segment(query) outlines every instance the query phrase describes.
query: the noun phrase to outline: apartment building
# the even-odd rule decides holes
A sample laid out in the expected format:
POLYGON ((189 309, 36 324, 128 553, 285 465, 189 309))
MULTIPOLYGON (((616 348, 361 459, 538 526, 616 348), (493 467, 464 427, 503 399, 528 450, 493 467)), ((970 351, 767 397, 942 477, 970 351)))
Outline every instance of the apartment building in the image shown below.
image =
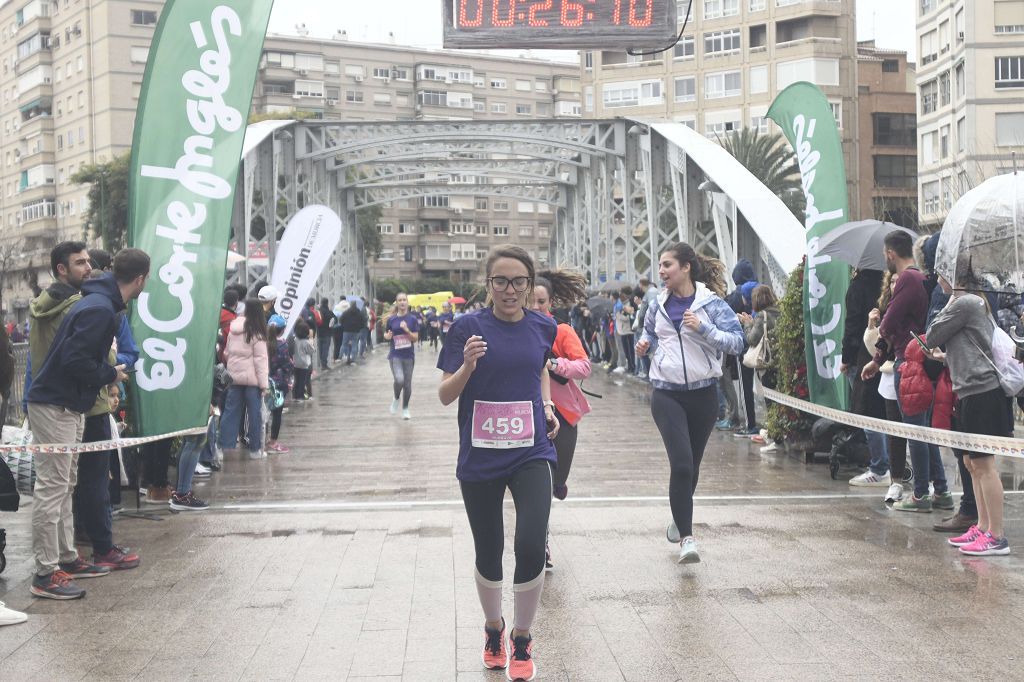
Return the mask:
POLYGON ((583 69, 584 116, 636 116, 671 119, 683 123, 713 139, 747 126, 765 131, 778 129, 764 117, 775 96, 791 83, 805 80, 816 84, 825 92, 842 133, 852 216, 862 213, 855 142, 857 124, 854 102, 857 92, 857 77, 854 0, 692 0, 677 1, 678 20, 681 27, 690 5, 690 14, 680 41, 670 51, 633 55, 620 51, 588 51, 580 55, 583 69))
MULTIPOLYGON (((252 110, 257 113, 302 112, 319 119, 352 121, 509 120, 579 117, 581 113, 581 85, 578 65, 464 52, 420 49, 396 45, 351 42, 341 31, 329 40, 271 34, 267 38, 252 110)), ((554 227, 554 208, 544 203, 452 194, 401 200, 385 207, 378 228, 385 244, 380 258, 370 263, 373 278, 447 277, 457 282, 478 279, 488 249, 503 243, 516 243, 531 251, 540 263, 547 264, 549 239, 554 227)), ((479 177, 434 175, 423 178, 454 184, 477 184, 479 177)))
POLYGON ((876 218, 914 229, 918 223, 917 194, 916 72, 914 64, 907 62, 907 52, 882 49, 875 46, 874 41, 865 41, 858 44, 858 90, 857 107, 860 180, 860 218, 876 218))
POLYGON ((918 95, 918 136, 920 153, 918 189, 921 221, 924 226, 939 228, 958 197, 987 178, 1013 170, 1013 153, 1024 154, 1024 0, 916 0, 918 13, 917 30, 919 53, 916 80, 918 95))
POLYGON ((87 188, 73 184, 68 179, 85 164, 103 162, 130 149, 136 105, 148 51, 162 0, 10 0, 0 3, 0 248, 5 316, 23 320, 31 296, 28 273, 35 272, 41 287, 49 283, 49 249, 61 239, 82 238, 86 234, 87 188))

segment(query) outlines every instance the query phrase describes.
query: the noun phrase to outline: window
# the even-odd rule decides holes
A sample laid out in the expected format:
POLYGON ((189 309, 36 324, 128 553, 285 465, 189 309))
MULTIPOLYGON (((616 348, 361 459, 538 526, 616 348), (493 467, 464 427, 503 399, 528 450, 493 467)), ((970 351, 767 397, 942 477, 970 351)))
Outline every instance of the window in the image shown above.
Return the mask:
POLYGON ((766 0, 749 0, 749 11, 753 12, 756 11, 763 11, 766 7, 766 0))
POLYGON ((380 234, 393 234, 393 224, 377 224, 377 229, 380 234))
POLYGON ((965 17, 963 8, 962 8, 956 12, 954 23, 954 30, 956 34, 956 42, 960 43, 964 42, 965 36, 965 17))
POLYGON ((950 73, 947 71, 940 74, 939 79, 939 88, 940 106, 946 106, 950 104, 951 100, 950 79, 950 73))
POLYGON ((1024 146, 1024 113, 996 113, 996 142, 997 146, 1024 146))
POLYGON ((694 36, 683 36, 673 49, 673 59, 687 59, 695 57, 695 40, 694 36))
POLYGON ((132 63, 143 64, 147 63, 149 52, 149 47, 136 47, 134 46, 130 48, 130 60, 132 63))
MULTIPOLYGON (((964 152, 966 147, 966 138, 967 134, 966 129, 966 117, 962 117, 957 120, 957 146, 958 152, 964 152)), ((998 118, 997 120, 997 133, 998 131, 998 118)))
POLYGON ((345 101, 349 103, 364 103, 364 93, 361 91, 346 90, 345 95, 345 101))
POLYGON ((443 91, 422 90, 417 93, 417 101, 420 105, 431 106, 447 106, 447 92, 443 91))
POLYGON ((499 114, 503 114, 507 113, 507 104, 502 102, 491 102, 491 113, 499 114))
POLYGON ((302 71, 311 71, 324 72, 324 61, 322 55, 314 54, 295 54, 295 69, 302 71))
POLYGON ((383 67, 374 67, 372 73, 372 78, 380 80, 390 80, 390 69, 383 67))
POLYGON ((505 199, 493 199, 493 210, 497 212, 509 212, 509 201, 505 199))
POLYGON ((931 12, 935 10, 936 4, 936 0, 920 0, 920 13, 922 16, 931 12))
POLYGON ((924 133, 921 137, 921 158, 923 165, 928 166, 932 165, 937 162, 938 152, 938 133, 935 131, 924 133))
POLYGON ((776 87, 780 92, 794 82, 807 81, 818 85, 839 86, 839 63, 837 59, 810 58, 777 63, 776 87))
POLYGON ((530 81, 526 80, 515 80, 515 90, 522 92, 530 92, 532 89, 530 81))
POLYGON ((769 88, 768 75, 768 66, 751 66, 749 72, 749 81, 748 86, 751 94, 759 94, 768 92, 769 88))
POLYGON ((958 101, 966 96, 966 89, 965 70, 964 63, 960 62, 954 69, 955 79, 956 97, 958 101))
POLYGON ((381 249, 380 256, 376 259, 379 261, 390 261, 394 260, 394 249, 381 249))
POLYGON ((54 200, 50 199, 41 199, 29 203, 23 204, 21 211, 21 218, 22 222, 27 222, 56 216, 56 204, 54 200))
POLYGON ((593 86, 585 86, 584 93, 585 109, 588 113, 594 111, 594 93, 593 86))
POLYGON ((488 199, 485 197, 477 197, 474 201, 474 206, 475 210, 479 210, 486 211, 488 208, 488 199))
POLYGON ((920 52, 922 65, 926 65, 937 60, 938 56, 938 30, 932 30, 922 35, 920 41, 920 52))
POLYGON ((874 134, 873 140, 875 145, 884 146, 897 146, 914 147, 916 143, 916 116, 912 114, 890 113, 876 113, 872 115, 874 134))
POLYGON ((676 102, 690 102, 696 100, 696 79, 693 75, 688 77, 681 77, 675 78, 675 89, 674 98, 676 102))
POLYGON ((593 66, 593 51, 587 51, 583 53, 584 61, 584 68, 587 70, 592 70, 593 66))
POLYGON ((940 158, 944 159, 949 157, 949 148, 950 126, 946 125, 941 127, 940 132, 940 158))
MULTIPOLYGON (((324 85, 323 81, 304 80, 300 79, 295 81, 294 90, 294 94, 302 96, 315 97, 324 97, 324 85)), ((362 101, 361 96, 357 101, 362 101)))
POLYGON ((996 0, 994 7, 994 15, 995 33, 1000 34, 1015 34, 1024 33, 1024 0, 996 0))
POLYGON ((530 104, 526 104, 516 103, 516 115, 530 115, 532 111, 530 104))
POLYGON ((894 59, 885 59, 882 63, 882 71, 888 73, 899 73, 899 61, 894 59))
POLYGON ((509 225, 493 225, 493 232, 494 236, 509 236, 509 225))
POLYGON ((449 232, 456 234, 475 234, 475 229, 473 223, 452 223, 449 232))
POLYGON ((426 258, 436 260, 451 260, 451 245, 445 244, 443 245, 427 245, 425 251, 426 258))
POLYGON ((76 71, 80 73, 84 71, 84 59, 82 56, 78 56, 76 60, 76 71))
POLYGON ((491 78, 490 83, 490 87, 494 89, 507 89, 507 83, 506 79, 502 78, 491 78))
POLYGON ((473 100, 473 106, 474 112, 479 113, 486 113, 486 102, 482 100, 473 100))
POLYGON ((739 0, 704 0, 704 19, 714 19, 729 16, 734 16, 739 14, 739 0))
POLYGON ((540 93, 544 93, 548 92, 549 88, 549 82, 542 80, 536 80, 534 84, 534 88, 535 92, 540 93))
POLYGON ((705 55, 713 55, 717 53, 723 53, 736 51, 741 48, 740 29, 732 29, 732 30, 704 33, 704 47, 705 55))
POLYGON ((714 99, 739 95, 741 91, 741 78, 740 71, 732 71, 709 74, 705 76, 705 99, 714 99))
POLYGON ((400 223, 399 225, 398 234, 416 234, 416 225, 413 223, 400 223))
POLYGON ((922 210, 922 214, 934 214, 939 212, 939 181, 923 183, 922 188, 922 193, 923 197, 922 210))
POLYGON ((392 102, 392 97, 390 93, 375 93, 373 96, 373 103, 376 105, 389 106, 392 102))
POLYGON ((766 116, 752 116, 750 127, 761 134, 768 134, 769 130, 768 124, 769 120, 766 116))
POLYGON ((471 94, 466 93, 448 92, 446 100, 446 106, 453 108, 473 109, 473 99, 471 94))
POLYGON ((324 61, 324 69, 325 73, 329 74, 334 75, 340 74, 340 61, 324 61))
POLYGON ((136 10, 130 10, 131 24, 137 26, 151 26, 156 24, 158 16, 156 11, 140 10, 136 10))
POLYGON ((533 237, 534 229, 532 225, 520 225, 518 231, 518 236, 523 237, 533 237))
POLYGON ((450 204, 450 199, 448 195, 436 195, 430 196, 422 197, 421 201, 422 203, 422 207, 433 208, 447 208, 450 204))
POLYGON ((78 132, 78 141, 80 144, 84 144, 85 140, 84 126, 80 126, 78 132))
POLYGON ((705 135, 710 138, 714 139, 723 137, 729 133, 739 130, 741 126, 739 120, 725 120, 714 122, 705 122, 705 135))
POLYGON ((1018 56, 1000 57, 995 58, 995 88, 1000 89, 1024 87, 1024 57, 1018 56))
POLYGON ((932 80, 922 85, 920 97, 922 114, 928 114, 933 112, 937 109, 938 95, 938 85, 936 80, 932 80))
POLYGON ((951 177, 946 177, 942 179, 942 206, 944 210, 948 210, 952 208, 953 202, 953 185, 951 177))
POLYGON ((351 77, 358 79, 361 79, 365 77, 365 68, 361 65, 345 65, 345 75, 351 77))
POLYGON ((622 83, 610 83, 605 85, 602 92, 604 106, 608 108, 634 106, 645 106, 655 104, 659 104, 663 101, 662 84, 660 80, 644 81, 622 83))
POLYGON ((414 258, 414 247, 410 246, 405 246, 407 247, 403 247, 403 262, 412 262, 414 258))

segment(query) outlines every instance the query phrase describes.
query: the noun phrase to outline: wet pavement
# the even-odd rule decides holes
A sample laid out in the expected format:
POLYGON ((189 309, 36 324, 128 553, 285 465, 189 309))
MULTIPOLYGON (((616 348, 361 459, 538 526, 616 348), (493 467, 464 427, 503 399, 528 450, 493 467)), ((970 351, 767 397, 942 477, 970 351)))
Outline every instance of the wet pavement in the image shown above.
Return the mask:
MULTIPOLYGON (((0 577, 0 601, 30 614, 28 624, 0 628, 0 680, 145 679, 501 680, 505 675, 480 667, 482 617, 474 588, 472 542, 454 475, 457 440, 454 409, 438 402, 434 352, 419 353, 410 423, 389 414, 390 375, 382 352, 361 366, 333 368, 314 383, 315 402, 289 406, 281 436, 292 452, 257 462, 229 454, 222 472, 195 488, 214 508, 206 513, 171 514, 163 507, 145 506, 161 520, 117 517, 114 539, 141 552, 141 568, 82 583, 89 595, 77 602, 54 602, 30 597, 30 509, 0 517, 8 532, 7 569, 0 577)), ((940 515, 891 513, 880 501, 884 490, 855 489, 829 478, 828 467, 785 454, 762 455, 756 446, 729 436, 714 435, 704 460, 695 514, 703 562, 692 566, 676 565, 676 548, 665 541, 668 464, 648 410, 646 386, 602 373, 585 387, 604 396, 583 423, 567 501, 553 504, 551 530, 554 561, 534 631, 539 680, 825 679, 1022 679, 1024 611, 1024 495, 1007 495, 1007 529, 1017 555, 990 559, 964 559, 930 528, 940 515)), ((1024 469, 1006 466, 1006 486, 1024 489, 1024 469)), ((512 505, 507 506, 506 576, 511 576, 512 505)), ((505 606, 511 616, 511 583, 507 579, 505 606)))

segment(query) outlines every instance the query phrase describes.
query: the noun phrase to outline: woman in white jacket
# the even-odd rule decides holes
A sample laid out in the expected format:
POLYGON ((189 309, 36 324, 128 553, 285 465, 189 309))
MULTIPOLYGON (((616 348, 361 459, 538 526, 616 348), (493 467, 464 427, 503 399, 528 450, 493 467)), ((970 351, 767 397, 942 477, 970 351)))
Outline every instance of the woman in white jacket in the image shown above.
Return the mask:
POLYGON ((660 256, 659 275, 666 287, 650 305, 644 323, 644 332, 635 349, 640 357, 653 353, 649 377, 654 388, 651 399, 652 415, 664 441, 671 467, 669 490, 673 521, 668 530, 668 539, 681 545, 679 563, 697 563, 700 559, 692 532, 693 500, 704 450, 715 423, 718 409, 717 384, 722 371, 722 354, 739 355, 744 347, 744 336, 736 314, 723 299, 725 290, 724 267, 720 261, 697 254, 689 244, 679 242, 660 256))

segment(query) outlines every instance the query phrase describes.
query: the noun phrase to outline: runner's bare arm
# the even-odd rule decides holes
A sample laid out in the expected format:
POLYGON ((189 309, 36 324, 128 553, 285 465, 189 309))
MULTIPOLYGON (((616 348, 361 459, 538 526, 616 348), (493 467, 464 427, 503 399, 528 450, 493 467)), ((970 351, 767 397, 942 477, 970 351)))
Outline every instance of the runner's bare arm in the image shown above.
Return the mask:
POLYGON ((476 367, 477 362, 486 352, 486 342, 479 336, 471 336, 467 341, 464 347, 464 361, 461 367, 454 373, 444 372, 438 393, 442 404, 447 406, 456 400, 460 396, 476 367))
POLYGON ((544 404, 545 419, 548 430, 547 435, 552 440, 557 436, 560 426, 559 422, 555 415, 553 404, 551 400, 550 375, 546 365, 542 370, 540 375, 542 400, 544 404))

